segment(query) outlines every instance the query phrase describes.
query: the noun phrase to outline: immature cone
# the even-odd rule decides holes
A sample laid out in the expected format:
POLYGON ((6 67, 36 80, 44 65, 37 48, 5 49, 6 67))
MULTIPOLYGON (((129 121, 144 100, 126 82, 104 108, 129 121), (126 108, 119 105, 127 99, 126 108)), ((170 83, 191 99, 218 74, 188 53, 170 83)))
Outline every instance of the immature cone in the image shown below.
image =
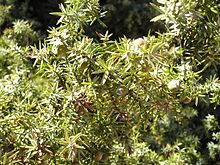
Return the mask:
POLYGON ((133 41, 133 45, 136 47, 143 45, 144 45, 144 41, 145 42, 143 38, 140 38, 136 39, 133 41))
POLYGON ((184 104, 188 104, 193 100, 189 97, 187 96, 185 97, 180 101, 184 104))
POLYGON ((180 84, 179 80, 171 80, 167 85, 168 89, 171 90, 177 90, 179 88, 180 84))

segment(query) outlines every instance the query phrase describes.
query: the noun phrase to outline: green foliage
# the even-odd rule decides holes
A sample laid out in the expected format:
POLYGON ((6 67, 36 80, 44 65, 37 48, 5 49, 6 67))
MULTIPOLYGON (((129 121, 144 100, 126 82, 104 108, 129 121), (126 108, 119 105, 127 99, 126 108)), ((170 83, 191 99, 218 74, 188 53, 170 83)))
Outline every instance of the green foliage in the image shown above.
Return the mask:
POLYGON ((8 6, 0 5, 0 11, 1 15, 0 20, 0 27, 8 17, 8 16, 10 12, 11 6, 8 6))
POLYGON ((174 36, 173 43, 176 45, 180 45, 184 50, 184 58, 193 62, 195 67, 199 69, 205 68, 203 69, 211 68, 208 74, 216 74, 216 71, 219 64, 219 59, 218 54, 219 50, 217 45, 219 44, 219 9, 219 5, 217 4, 217 0, 212 1, 205 0, 207 1, 180 1, 176 3, 173 1, 159 0, 161 1, 157 1, 162 4, 159 8, 157 6, 153 5, 156 8, 162 13, 153 19, 153 21, 161 20, 165 21, 170 34, 174 36))
POLYGON ((26 46, 30 45, 39 40, 37 40, 39 36, 32 28, 29 22, 27 21, 22 20, 18 20, 18 21, 13 22, 13 27, 11 28, 9 28, 4 31, 4 36, 2 37, 7 37, 8 39, 12 41, 13 40, 21 46, 26 46))
POLYGON ((110 39, 112 35, 107 30, 104 34, 98 33, 99 41, 86 35, 86 29, 96 21, 102 24, 102 18, 105 13, 101 13, 101 8, 97 0, 66 0, 65 4, 60 5, 60 12, 51 13, 60 17, 57 28, 51 28, 47 40, 38 46, 27 46, 35 40, 36 36, 29 23, 21 20, 14 22, 13 27, 4 31, 4 35, 0 37, 1 48, 0 111, 0 163, 5 164, 130 164, 216 164, 219 160, 220 143, 219 128, 219 92, 220 88, 218 70, 218 9, 215 1, 206 0, 200 1, 177 1, 158 0, 160 6, 151 4, 162 13, 152 21, 162 20, 167 28, 166 33, 155 36, 150 33, 139 39, 120 38, 116 41, 110 39), (29 60, 35 59, 34 66, 29 60))

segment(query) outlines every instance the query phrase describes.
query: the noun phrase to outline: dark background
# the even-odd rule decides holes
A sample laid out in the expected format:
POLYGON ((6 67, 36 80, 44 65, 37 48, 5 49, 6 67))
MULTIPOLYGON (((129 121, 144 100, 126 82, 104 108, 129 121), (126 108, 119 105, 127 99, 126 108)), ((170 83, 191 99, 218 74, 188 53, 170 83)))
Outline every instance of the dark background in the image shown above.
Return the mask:
MULTIPOLYGON (((142 36, 147 35, 149 30, 153 33, 163 30, 162 26, 158 23, 156 24, 149 21, 156 15, 155 10, 150 7, 150 3, 155 0, 100 0, 100 4, 103 11, 107 11, 106 16, 102 20, 107 26, 107 28, 102 27, 99 23, 95 22, 92 27, 86 27, 86 34, 92 37, 97 37, 96 32, 103 33, 107 30, 111 33, 113 33, 113 38, 116 38, 124 36, 131 38, 136 38, 142 36)), ((9 14, 7 15, 2 24, 0 24, 1 32, 5 29, 11 26, 12 22, 17 19, 22 19, 31 21, 33 25, 34 30, 38 31, 44 36, 46 36, 48 27, 56 26, 57 19, 59 18, 49 14, 51 12, 59 11, 59 4, 64 2, 64 0, 9 0, 0 0, 0 5, 4 7, 11 5, 12 7, 9 14)), ((0 14, 5 12, 0 9, 0 14)))

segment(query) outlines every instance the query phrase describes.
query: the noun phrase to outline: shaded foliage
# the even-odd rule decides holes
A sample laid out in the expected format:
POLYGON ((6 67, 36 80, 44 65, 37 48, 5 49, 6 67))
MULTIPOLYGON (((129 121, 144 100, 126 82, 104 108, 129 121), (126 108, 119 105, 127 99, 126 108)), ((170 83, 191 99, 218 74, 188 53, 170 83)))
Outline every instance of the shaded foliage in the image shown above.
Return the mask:
POLYGON ((59 9, 58 4, 59 4, 65 1, 61 0, 57 0, 53 1, 45 0, 32 1, 28 0, 1 0, 0 3, 0 16, 1 14, 0 21, 0 30, 2 31, 6 28, 11 27, 13 21, 17 20, 18 19, 28 20, 28 21, 32 22, 34 30, 40 31, 40 33, 45 34, 49 26, 55 26, 56 22, 57 22, 57 18, 49 14, 50 12, 55 11, 59 9))
POLYGON ((151 33, 155 34, 155 32, 162 31, 164 30, 163 24, 159 23, 153 23, 150 21, 157 13, 150 5, 150 3, 155 2, 154 0, 138 0, 140 1, 132 0, 100 0, 99 2, 102 8, 102 10, 107 12, 105 17, 103 18, 102 19, 103 23, 107 26, 107 28, 103 28, 99 23, 96 23, 91 27, 87 30, 89 35, 92 35, 92 37, 96 37, 95 31, 100 32, 98 33, 103 33, 107 30, 111 33, 113 33, 112 38, 112 39, 116 39, 119 37, 123 37, 124 35, 127 37, 132 38, 136 38, 147 35, 149 30, 151 30, 151 33))

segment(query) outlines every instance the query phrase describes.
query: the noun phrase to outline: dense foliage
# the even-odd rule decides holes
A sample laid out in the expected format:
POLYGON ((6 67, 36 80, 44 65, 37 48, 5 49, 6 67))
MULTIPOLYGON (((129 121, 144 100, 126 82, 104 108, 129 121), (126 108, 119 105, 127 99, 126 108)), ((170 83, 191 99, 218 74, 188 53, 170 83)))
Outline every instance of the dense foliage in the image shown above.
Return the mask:
POLYGON ((160 13, 152 21, 162 21, 167 31, 154 37, 150 32, 141 38, 133 39, 123 37, 116 40, 111 40, 111 34, 107 31, 103 33, 97 33, 98 40, 86 35, 88 26, 98 22, 103 25, 102 19, 105 14, 97 0, 66 0, 64 4, 60 4, 60 12, 54 12, 53 15, 59 16, 58 27, 50 28, 49 35, 45 41, 36 46, 30 45, 38 39, 38 35, 27 21, 21 20, 15 21, 12 27, 5 30, 0 39, 0 139, 0 164, 164 164, 168 165, 173 164, 183 165, 188 164, 217 164, 220 160, 220 136, 219 123, 220 119, 219 106, 220 102, 219 93, 220 89, 219 76, 219 25, 219 6, 216 1, 210 0, 179 1, 171 0, 160 0, 150 5, 160 13))

